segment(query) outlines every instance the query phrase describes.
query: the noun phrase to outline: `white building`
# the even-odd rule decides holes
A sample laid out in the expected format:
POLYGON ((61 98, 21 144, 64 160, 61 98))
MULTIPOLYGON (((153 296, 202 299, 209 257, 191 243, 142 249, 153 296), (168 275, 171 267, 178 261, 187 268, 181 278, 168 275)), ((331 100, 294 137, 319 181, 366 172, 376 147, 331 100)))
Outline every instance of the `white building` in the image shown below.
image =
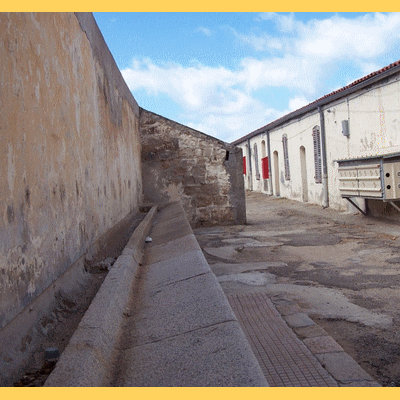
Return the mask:
POLYGON ((395 162, 400 161, 400 60, 395 63, 360 79, 341 89, 331 93, 233 142, 243 149, 245 182, 246 189, 343 210, 348 209, 349 204, 348 199, 362 210, 379 208, 391 212, 397 208, 396 200, 400 197, 400 169, 395 162), (395 180, 389 183, 387 175, 395 180), (391 172, 386 172, 390 163, 391 172))

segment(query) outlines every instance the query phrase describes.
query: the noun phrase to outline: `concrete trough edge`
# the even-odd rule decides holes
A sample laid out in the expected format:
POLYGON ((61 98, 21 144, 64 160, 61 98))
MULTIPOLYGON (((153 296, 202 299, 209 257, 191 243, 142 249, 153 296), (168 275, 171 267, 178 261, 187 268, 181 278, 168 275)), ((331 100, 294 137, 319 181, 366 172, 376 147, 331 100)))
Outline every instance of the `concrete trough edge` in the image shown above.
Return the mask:
POLYGON ((140 225, 136 228, 127 244, 122 252, 122 255, 131 255, 137 263, 141 263, 143 256, 143 252, 144 242, 150 231, 152 226, 152 224, 156 215, 158 206, 154 205, 148 213, 140 225))
POLYGON ((132 286, 136 271, 142 259, 145 239, 149 233, 157 211, 157 205, 154 205, 140 224, 133 233, 128 243, 104 281, 102 285, 82 319, 76 331, 61 356, 55 368, 46 381, 44 386, 51 387, 97 387, 105 385, 118 337, 119 329, 122 323, 123 313, 129 300, 128 294, 132 286))
MULTIPOLYGON (((238 364, 246 362, 249 369, 241 374, 238 373, 238 369, 232 369, 232 375, 229 379, 225 379, 225 383, 229 386, 242 386, 247 378, 247 385, 251 386, 268 387, 268 383, 245 335, 233 311, 225 294, 219 284, 217 279, 213 273, 190 226, 185 211, 180 201, 177 206, 184 222, 189 227, 191 234, 188 234, 178 239, 174 239, 175 242, 181 240, 183 247, 183 242, 195 244, 196 250, 189 251, 200 251, 201 257, 207 266, 208 271, 206 273, 215 284, 214 293, 219 292, 218 300, 219 306, 226 313, 227 319, 221 318, 220 322, 215 323, 215 319, 209 318, 209 324, 196 330, 199 331, 207 326, 214 326, 214 329, 219 329, 227 323, 235 324, 237 331, 237 340, 239 345, 242 349, 242 353, 238 354, 233 350, 231 354, 233 359, 237 356, 238 364)), ((164 265, 163 269, 169 269, 167 265, 174 266, 177 258, 177 253, 174 257, 148 263, 150 266, 162 262, 164 265)), ((176 218, 176 214, 166 217, 162 217, 161 214, 154 225, 156 227, 165 224, 172 218, 176 218)), ((199 362, 194 356, 191 360, 191 367, 187 366, 189 370, 199 362)), ((186 282, 190 280, 199 280, 199 276, 195 275, 184 279, 186 282)), ((150 252, 159 245, 154 245, 147 250, 150 252)), ((177 297, 178 301, 183 301, 182 294, 177 297)), ((159 342, 171 340, 168 338, 162 338, 159 342)), ((165 359, 162 350, 161 352, 161 360, 165 359)), ((189 334, 190 330, 186 332, 181 331, 181 334, 189 334)), ((142 365, 135 365, 136 368, 142 368, 142 365)), ((207 381, 203 380, 204 385, 207 386, 207 381)), ((207 335, 204 341, 210 340, 207 335)), ((164 243, 158 246, 164 246, 168 243, 164 243)), ((145 260, 149 261, 149 254, 145 260)), ((163 366, 161 364, 159 370, 162 370, 163 366)), ((173 284, 179 284, 179 280, 173 284)), ((230 347, 227 342, 226 347, 230 347)), ((169 281, 167 285, 172 284, 169 281)), ((173 362, 170 367, 173 368, 173 362)), ((161 284, 158 289, 162 288, 161 284)), ((196 384, 198 387, 199 380, 196 384)))

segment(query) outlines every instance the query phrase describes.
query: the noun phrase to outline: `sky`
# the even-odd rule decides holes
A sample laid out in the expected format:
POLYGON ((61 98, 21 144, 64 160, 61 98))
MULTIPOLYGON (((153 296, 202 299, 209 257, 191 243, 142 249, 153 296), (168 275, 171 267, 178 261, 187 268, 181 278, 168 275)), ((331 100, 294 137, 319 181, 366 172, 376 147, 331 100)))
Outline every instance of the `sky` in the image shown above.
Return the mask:
POLYGON ((139 105, 143 108, 227 142, 231 142, 261 127, 274 120, 395 61, 400 60, 400 13, 223 13, 94 13, 95 18, 110 50, 128 86, 139 105))

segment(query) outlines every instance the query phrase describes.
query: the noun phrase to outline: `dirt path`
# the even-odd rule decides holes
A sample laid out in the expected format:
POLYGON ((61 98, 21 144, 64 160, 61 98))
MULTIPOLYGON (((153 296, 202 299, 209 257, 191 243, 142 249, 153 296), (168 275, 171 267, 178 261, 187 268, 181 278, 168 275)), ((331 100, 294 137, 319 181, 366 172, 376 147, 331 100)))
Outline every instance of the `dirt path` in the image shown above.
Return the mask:
POLYGON ((400 227, 385 221, 336 211, 285 199, 277 199, 257 193, 249 193, 247 197, 248 225, 197 229, 195 233, 211 267, 219 279, 221 285, 227 294, 254 292, 262 292, 275 299, 286 298, 296 301, 302 309, 322 327, 369 373, 383 386, 400 386, 400 227))

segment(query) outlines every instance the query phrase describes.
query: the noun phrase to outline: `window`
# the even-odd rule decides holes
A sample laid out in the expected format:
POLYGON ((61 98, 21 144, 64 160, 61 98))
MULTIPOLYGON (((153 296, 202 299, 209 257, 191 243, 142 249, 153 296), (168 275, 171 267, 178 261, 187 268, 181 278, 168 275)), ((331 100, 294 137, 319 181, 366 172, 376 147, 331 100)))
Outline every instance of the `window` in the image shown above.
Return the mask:
POLYGON ((284 160, 285 174, 285 178, 286 180, 290 180, 290 171, 289 167, 288 150, 288 139, 286 134, 285 133, 282 137, 283 149, 284 160))
POLYGON ((312 133, 313 137, 314 151, 315 175, 315 183, 322 183, 322 173, 321 152, 321 145, 320 134, 320 130, 319 126, 314 126, 312 133))

